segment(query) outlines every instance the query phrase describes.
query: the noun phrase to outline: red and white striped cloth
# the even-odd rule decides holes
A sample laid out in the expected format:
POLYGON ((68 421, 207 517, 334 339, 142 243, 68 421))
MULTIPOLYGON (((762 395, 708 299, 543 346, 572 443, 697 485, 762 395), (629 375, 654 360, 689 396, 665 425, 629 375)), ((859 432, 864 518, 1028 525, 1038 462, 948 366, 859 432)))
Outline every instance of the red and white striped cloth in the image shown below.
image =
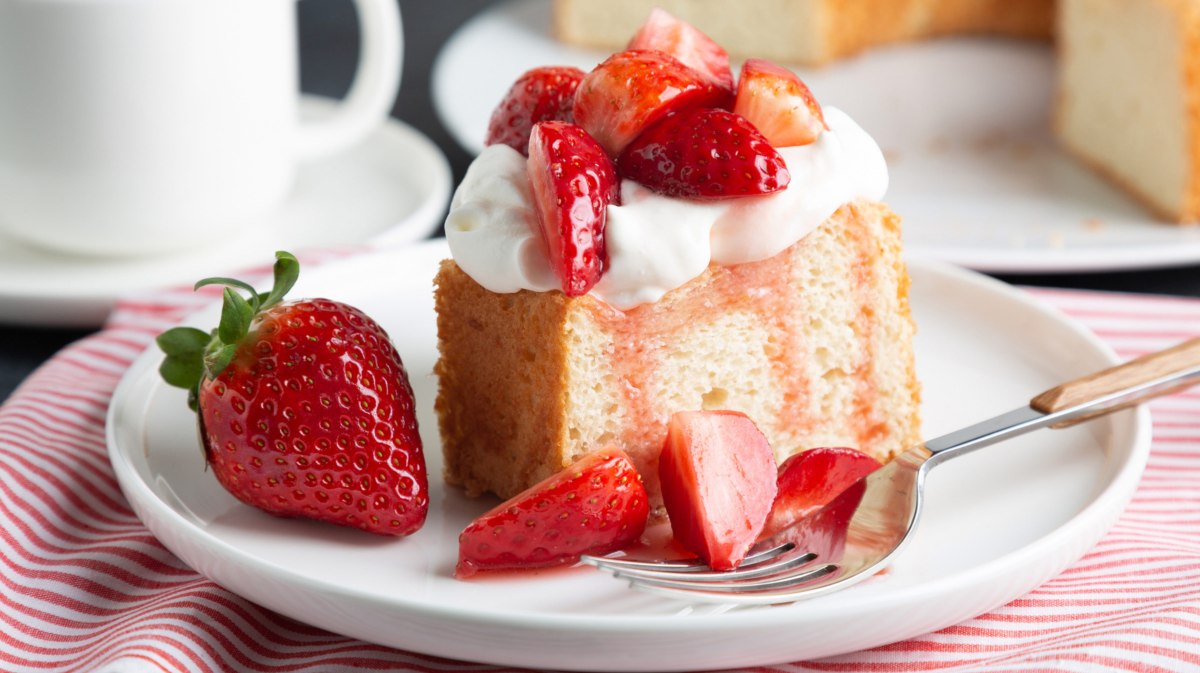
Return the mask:
MULTIPOLYGON (((280 671, 318 672, 374 670, 424 671, 504 670, 397 651, 324 632, 266 610, 225 591, 186 567, 149 534, 125 503, 106 458, 103 424, 109 397, 127 365, 162 330, 211 299, 181 290, 123 304, 103 331, 67 348, 30 377, 0 409, 0 671, 280 671)), ((1153 401, 1154 438, 1152 454, 1140 487, 1123 517, 1091 553, 1036 591, 996 611, 933 634, 876 649, 824 660, 757 669, 765 671, 1200 671, 1200 390, 1153 401)), ((1029 290, 1090 327, 1127 359, 1200 334, 1200 300, 1055 290, 1029 290)))

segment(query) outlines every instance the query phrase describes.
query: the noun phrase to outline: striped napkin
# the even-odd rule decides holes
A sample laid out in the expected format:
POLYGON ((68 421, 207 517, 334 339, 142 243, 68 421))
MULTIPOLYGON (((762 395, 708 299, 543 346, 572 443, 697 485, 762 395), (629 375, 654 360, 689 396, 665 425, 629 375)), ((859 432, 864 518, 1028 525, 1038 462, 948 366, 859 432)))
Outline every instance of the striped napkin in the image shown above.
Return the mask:
MULTIPOLYGON (((211 300, 209 296, 178 290, 123 303, 104 330, 67 348, 30 377, 0 410, 0 671, 97 671, 105 673, 155 671, 492 671, 497 669, 393 650, 325 632, 263 609, 216 586, 181 563, 147 532, 124 501, 106 457, 104 426, 105 408, 123 371, 160 331, 211 300)), ((1153 401, 1154 440, 1151 457, 1140 487, 1123 517, 1091 553, 1036 591, 993 612, 939 632, 877 649, 821 660, 753 670, 768 671, 1200 671, 1200 390, 1153 401)), ((1028 291, 1085 323, 1127 359, 1200 334, 1200 300, 1038 289, 1028 291)))

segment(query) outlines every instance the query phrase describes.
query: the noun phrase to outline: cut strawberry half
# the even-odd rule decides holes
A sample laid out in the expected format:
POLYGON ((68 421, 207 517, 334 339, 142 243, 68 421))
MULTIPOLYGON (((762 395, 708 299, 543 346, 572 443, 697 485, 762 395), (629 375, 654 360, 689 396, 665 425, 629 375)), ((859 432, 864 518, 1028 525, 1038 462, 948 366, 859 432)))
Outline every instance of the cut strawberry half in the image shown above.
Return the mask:
POLYGON ((705 34, 690 24, 679 19, 661 8, 654 8, 627 45, 626 49, 652 49, 667 53, 694 70, 712 84, 733 94, 733 79, 727 52, 705 34))
POLYGON ((554 120, 572 122, 575 91, 584 74, 582 70, 572 67, 540 67, 525 72, 515 82, 491 115, 484 145, 505 144, 527 155, 529 138, 533 125, 538 122, 554 120))
POLYGON ((583 554, 606 554, 626 547, 638 540, 645 528, 649 511, 647 494, 640 478, 626 454, 618 449, 610 448, 586 456, 562 471, 537 484, 481 516, 465 528, 459 538, 459 559, 456 570, 457 578, 469 577, 482 570, 529 569, 574 563, 583 554))
POLYGON ((663 498, 675 539, 714 569, 723 570, 737 567, 759 535, 776 493, 776 469, 772 451, 765 437, 746 415, 732 411, 677 412, 671 419, 658 466, 663 498))
POLYGON ((715 199, 767 194, 784 189, 790 181, 790 174, 782 157, 753 125, 737 114, 715 108, 699 108, 670 115, 648 129, 629 145, 619 157, 617 164, 619 174, 666 196, 700 199, 715 199))
POLYGON ((576 123, 588 131, 612 157, 616 157, 642 130, 667 113, 694 107, 705 107, 728 103, 729 93, 708 82, 698 73, 666 53, 654 50, 629 50, 613 54, 584 77, 576 91, 573 113, 576 123))
POLYGON ((779 468, 777 483, 777 494, 762 532, 761 538, 772 537, 795 522, 815 512, 827 504, 856 482, 880 467, 880 463, 871 456, 850 448, 840 447, 819 447, 791 456, 779 468))
POLYGON ((809 89, 799 77, 789 70, 764 59, 749 59, 742 65, 733 110, 747 119, 763 134, 774 147, 802 146, 815 142, 827 127, 821 107, 809 89))
POLYGON ((599 144, 580 127, 564 122, 540 122, 533 127, 530 137, 527 168, 540 226, 552 264, 567 296, 585 295, 599 280, 606 263, 604 235, 608 205, 619 200, 619 184, 613 164, 599 144))

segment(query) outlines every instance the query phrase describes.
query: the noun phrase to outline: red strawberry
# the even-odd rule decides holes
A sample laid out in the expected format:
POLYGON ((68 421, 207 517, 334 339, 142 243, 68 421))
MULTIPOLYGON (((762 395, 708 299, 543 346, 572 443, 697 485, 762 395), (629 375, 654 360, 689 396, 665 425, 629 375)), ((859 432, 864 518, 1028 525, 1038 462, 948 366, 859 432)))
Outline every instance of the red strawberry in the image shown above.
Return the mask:
POLYGON ((310 518, 387 535, 407 535, 422 527, 428 507, 427 478, 411 388, 401 359, 383 329, 355 307, 324 299, 281 302, 299 274, 299 264, 291 254, 279 252, 275 266, 275 285, 269 293, 259 294, 240 280, 208 278, 195 285, 226 284, 220 327, 211 333, 188 327, 173 328, 158 337, 158 344, 167 355, 160 370, 166 382, 189 390, 189 404, 199 413, 202 441, 209 466, 220 483, 239 500, 277 515, 310 518), (249 298, 243 298, 234 288, 248 290, 249 298))
POLYGON ((600 146, 580 127, 564 122, 540 122, 534 126, 530 139, 527 169, 542 233, 564 293, 569 296, 585 295, 599 280, 607 260, 604 239, 608 204, 619 200, 619 184, 613 164, 600 146))
POLYGON ((660 8, 654 8, 630 41, 625 49, 653 49, 667 53, 694 70, 714 85, 733 93, 733 79, 727 52, 704 33, 660 8))
POLYGON ((538 568, 573 563, 583 554, 606 554, 626 547, 638 539, 645 529, 649 510, 647 494, 639 476, 626 454, 619 449, 609 448, 586 456, 562 471, 546 479, 484 514, 466 527, 459 537, 459 559, 456 570, 456 577, 465 578, 483 570, 538 568))
POLYGON ((621 176, 636 181, 652 190, 669 196, 702 199, 714 199, 766 194, 784 189, 790 181, 790 174, 782 157, 748 121, 733 112, 710 108, 699 108, 671 115, 649 128, 628 146, 618 159, 618 171, 621 176))
POLYGON ((815 554, 818 559, 835 562, 842 557, 849 532, 849 525, 861 502, 866 490, 866 482, 861 480, 851 483, 828 503, 807 514, 801 519, 771 536, 761 536, 760 540, 765 547, 774 547, 789 542, 804 552, 815 554))
POLYGON ((576 122, 597 140, 611 156, 615 157, 646 127, 669 112, 695 107, 715 106, 728 103, 729 93, 708 82, 698 73, 671 56, 655 50, 629 50, 613 54, 584 77, 576 91, 573 113, 576 122))
POLYGON ((867 454, 846 447, 819 447, 791 456, 779 468, 777 483, 778 491, 765 525, 761 534, 762 539, 771 537, 793 523, 811 514, 831 501, 856 482, 880 467, 880 463, 867 454))
POLYGON ((676 412, 670 419, 667 438, 659 462, 661 489, 674 537, 680 544, 700 557, 714 569, 723 570, 737 567, 758 537, 776 494, 776 467, 772 451, 765 437, 747 416, 733 411, 676 412))
POLYGON ((742 66, 733 110, 754 124, 774 147, 800 146, 815 142, 822 132, 827 129, 821 107, 803 81, 791 71, 763 59, 749 59, 742 66))
POLYGON ((541 121, 557 120, 573 122, 572 110, 576 88, 585 74, 582 70, 572 67, 540 67, 525 72, 515 82, 492 114, 484 145, 506 144, 526 155, 531 129, 534 124, 541 121))

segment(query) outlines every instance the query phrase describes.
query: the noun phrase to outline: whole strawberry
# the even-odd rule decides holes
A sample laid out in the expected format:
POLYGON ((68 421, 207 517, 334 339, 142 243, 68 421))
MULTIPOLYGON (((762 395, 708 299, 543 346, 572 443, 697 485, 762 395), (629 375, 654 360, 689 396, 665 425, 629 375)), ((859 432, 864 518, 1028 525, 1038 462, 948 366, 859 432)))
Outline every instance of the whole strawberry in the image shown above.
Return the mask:
POLYGON ((309 518, 387 535, 410 535, 422 526, 428 509, 427 477, 410 384, 400 358, 384 330, 358 309, 325 298, 282 302, 299 275, 299 264, 292 254, 278 252, 271 292, 260 294, 244 282, 226 278, 207 278, 195 285, 226 285, 219 328, 209 333, 190 327, 177 327, 158 336, 157 343, 167 355, 159 371, 169 384, 189 390, 189 405, 197 411, 206 458, 219 482, 239 500, 276 515, 309 518))

